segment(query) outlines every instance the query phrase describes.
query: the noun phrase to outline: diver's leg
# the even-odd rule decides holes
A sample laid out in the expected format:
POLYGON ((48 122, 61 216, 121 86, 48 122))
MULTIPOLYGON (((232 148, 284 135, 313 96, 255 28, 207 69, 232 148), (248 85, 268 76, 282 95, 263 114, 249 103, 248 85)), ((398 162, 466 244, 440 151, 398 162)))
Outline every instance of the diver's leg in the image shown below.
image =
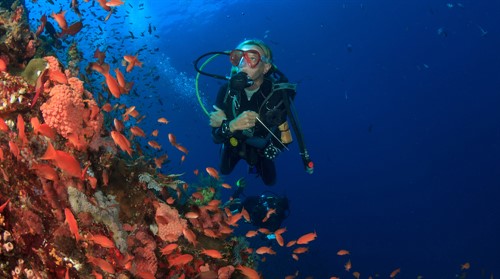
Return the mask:
POLYGON ((221 154, 220 169, 221 174, 222 174, 226 175, 231 173, 236 165, 240 159, 239 155, 230 148, 226 147, 224 143, 222 146, 221 154))
POLYGON ((273 161, 265 158, 261 158, 259 164, 258 164, 260 169, 259 171, 263 181, 265 185, 270 186, 274 185, 276 182, 276 170, 275 165, 273 161))

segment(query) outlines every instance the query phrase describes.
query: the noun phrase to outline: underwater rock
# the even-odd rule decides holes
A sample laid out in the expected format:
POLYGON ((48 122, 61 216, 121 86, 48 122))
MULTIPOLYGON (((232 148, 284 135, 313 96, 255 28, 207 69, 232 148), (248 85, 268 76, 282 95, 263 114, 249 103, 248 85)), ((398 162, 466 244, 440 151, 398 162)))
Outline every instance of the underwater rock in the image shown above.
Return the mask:
POLYGON ((68 192, 69 200, 72 210, 77 213, 83 212, 90 213, 96 222, 101 222, 112 232, 112 236, 116 246, 123 253, 125 253, 127 249, 127 245, 126 240, 127 236, 126 232, 122 229, 122 225, 119 219, 119 207, 113 196, 105 196, 101 191, 97 191, 94 196, 98 204, 98 207, 91 204, 86 195, 73 187, 68 187, 68 192))

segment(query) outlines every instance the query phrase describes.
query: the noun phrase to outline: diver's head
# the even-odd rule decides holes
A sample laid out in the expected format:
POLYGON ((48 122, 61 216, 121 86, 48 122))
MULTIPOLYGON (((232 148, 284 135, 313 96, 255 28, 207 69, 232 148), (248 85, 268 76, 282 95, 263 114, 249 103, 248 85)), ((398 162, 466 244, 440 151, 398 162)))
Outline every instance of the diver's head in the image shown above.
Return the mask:
POLYGON ((272 52, 268 45, 259 40, 245 40, 238 45, 235 50, 231 51, 230 56, 230 60, 233 65, 233 72, 237 73, 242 72, 246 73, 250 79, 254 82, 252 86, 248 87, 250 90, 258 88, 262 84, 265 75, 272 67, 272 52))

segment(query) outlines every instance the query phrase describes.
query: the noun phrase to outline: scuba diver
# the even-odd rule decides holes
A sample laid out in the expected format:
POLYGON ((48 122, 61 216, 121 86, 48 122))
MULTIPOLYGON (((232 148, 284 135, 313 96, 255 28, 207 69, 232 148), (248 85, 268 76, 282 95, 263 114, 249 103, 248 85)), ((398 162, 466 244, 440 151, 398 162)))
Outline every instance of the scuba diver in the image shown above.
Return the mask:
POLYGON ((276 181, 276 169, 274 160, 283 149, 288 150, 287 145, 292 142, 292 138, 288 123, 290 119, 299 142, 300 154, 307 172, 313 173, 313 163, 309 158, 295 113, 292 101, 295 95, 296 84, 290 84, 286 78, 273 63, 273 58, 271 50, 266 44, 259 40, 246 40, 239 44, 236 49, 229 52, 214 52, 205 54, 195 61, 195 68, 199 73, 218 78, 229 79, 229 82, 220 87, 214 107, 215 111, 209 113, 213 139, 216 144, 222 144, 221 151, 220 173, 229 175, 242 158, 248 163, 250 172, 259 175, 265 185, 274 185, 276 181), (232 65, 232 73, 230 78, 204 73, 197 65, 198 61, 203 57, 210 54, 228 54, 232 65))
POLYGON ((269 191, 264 192, 259 196, 248 196, 243 200, 240 199, 240 195, 243 194, 246 184, 243 177, 236 182, 238 188, 232 196, 229 202, 224 205, 228 207, 233 214, 241 212, 243 207, 249 213, 250 219, 250 223, 259 228, 265 228, 272 232, 273 232, 280 228, 282 223, 290 214, 289 202, 287 197, 281 197, 269 191), (270 209, 275 212, 267 216, 270 209))

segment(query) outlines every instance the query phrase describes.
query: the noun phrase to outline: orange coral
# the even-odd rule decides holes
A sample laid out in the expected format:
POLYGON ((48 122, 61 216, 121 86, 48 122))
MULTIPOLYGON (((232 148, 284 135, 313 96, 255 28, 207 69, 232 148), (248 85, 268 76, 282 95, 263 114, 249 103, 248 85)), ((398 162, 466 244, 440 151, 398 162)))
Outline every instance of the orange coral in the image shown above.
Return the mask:
POLYGON ((173 242, 177 241, 179 237, 183 234, 183 229, 187 227, 187 220, 180 218, 177 209, 173 208, 166 204, 162 203, 158 203, 155 219, 158 226, 158 235, 163 241, 173 242))
MULTIPOLYGON (((103 120, 102 113, 91 113, 97 106, 96 102, 92 99, 83 99, 84 93, 87 97, 91 94, 85 92, 82 81, 77 78, 73 77, 68 79, 68 84, 59 84, 52 87, 49 92, 50 98, 40 107, 45 122, 58 133, 65 138, 70 140, 74 146, 85 147, 89 141, 98 136, 102 126, 103 120)), ((53 67, 53 61, 48 63, 53 67)))

